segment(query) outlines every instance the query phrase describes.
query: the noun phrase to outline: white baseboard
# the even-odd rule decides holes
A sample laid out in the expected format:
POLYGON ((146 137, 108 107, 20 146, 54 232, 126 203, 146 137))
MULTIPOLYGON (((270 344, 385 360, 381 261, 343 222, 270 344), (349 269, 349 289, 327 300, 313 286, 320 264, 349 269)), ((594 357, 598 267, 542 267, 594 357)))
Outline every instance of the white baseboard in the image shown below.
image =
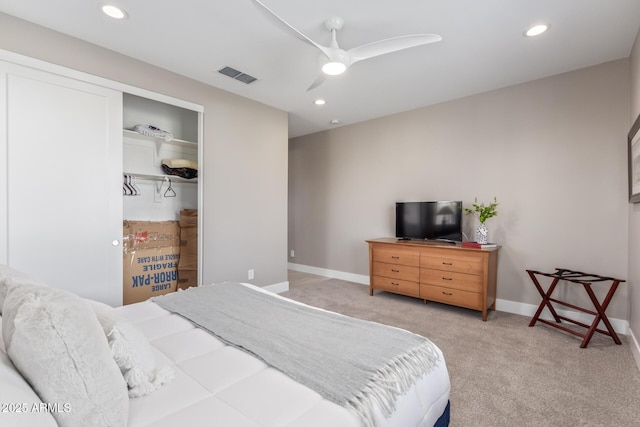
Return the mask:
MULTIPOLYGON (((506 300, 496 299, 496 310, 531 317, 537 312, 538 305, 530 304, 506 300)), ((589 325, 593 322, 594 316, 584 313, 560 309, 554 307, 558 315, 570 318, 589 325)), ((625 335, 629 334, 629 325, 628 321, 609 317, 609 320, 616 333, 625 335)), ((547 309, 544 309, 540 317, 542 319, 551 321, 554 319, 547 309)), ((606 326, 601 322, 600 328, 606 331, 606 326)))
MULTIPOLYGON (((369 276, 356 274, 333 270, 298 264, 293 263, 289 263, 287 267, 291 270, 313 274, 331 278, 336 278, 369 286, 369 276)), ((496 299, 496 310, 531 317, 535 314, 538 306, 530 304, 506 300, 496 299)), ((556 309, 557 313, 562 316, 569 317, 578 321, 589 324, 593 321, 593 317, 588 314, 578 312, 556 309)), ((629 326, 628 321, 622 319, 608 318, 616 333, 625 335, 629 334, 629 326)), ((549 311, 545 309, 540 317, 546 320, 553 320, 552 316, 545 314, 549 311)), ((636 358, 640 368, 640 351, 636 358)), ((639 350, 638 343, 634 338, 636 350, 639 350)))
POLYGON ((360 284, 369 285, 369 276, 357 274, 350 273, 339 271, 304 265, 292 263, 288 263, 288 268, 291 270, 318 275, 331 278, 335 278, 360 284))
POLYGON ((640 344, 633 331, 633 330, 629 329, 629 339, 631 350, 639 370, 640 370, 640 344))
POLYGON ((290 282, 287 281, 283 282, 270 285, 263 287, 263 289, 267 290, 274 293, 280 293, 285 292, 289 290, 289 283, 290 282))

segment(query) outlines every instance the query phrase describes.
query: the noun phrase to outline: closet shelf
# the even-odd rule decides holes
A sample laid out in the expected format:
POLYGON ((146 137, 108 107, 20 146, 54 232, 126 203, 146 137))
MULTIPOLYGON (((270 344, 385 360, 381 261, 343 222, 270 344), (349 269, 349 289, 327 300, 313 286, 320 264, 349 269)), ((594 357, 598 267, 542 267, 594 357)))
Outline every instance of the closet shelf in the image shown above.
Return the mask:
POLYGON ((197 183, 199 178, 187 179, 178 176, 161 174, 144 174, 124 172, 123 175, 127 176, 131 176, 135 178, 135 179, 157 181, 166 181, 170 180, 175 183, 197 183))
POLYGON ((167 144, 176 146, 189 147, 197 147, 197 142, 188 141, 184 140, 177 139, 173 139, 169 141, 164 140, 164 139, 151 136, 144 135, 132 130, 128 129, 123 129, 123 136, 125 137, 144 140, 158 142, 156 143, 167 144))

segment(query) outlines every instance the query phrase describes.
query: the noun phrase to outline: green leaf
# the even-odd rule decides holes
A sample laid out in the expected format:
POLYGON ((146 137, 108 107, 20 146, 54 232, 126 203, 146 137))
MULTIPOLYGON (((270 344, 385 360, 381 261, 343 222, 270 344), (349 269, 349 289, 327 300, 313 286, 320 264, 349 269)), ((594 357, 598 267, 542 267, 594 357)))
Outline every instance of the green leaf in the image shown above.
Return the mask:
POLYGON ((497 208, 498 204, 496 196, 494 197, 493 202, 487 205, 483 203, 477 205, 477 198, 474 199, 474 203, 472 205, 473 209, 468 208, 464 208, 465 213, 475 215, 479 217, 479 221, 482 223, 491 218, 497 216, 497 208))

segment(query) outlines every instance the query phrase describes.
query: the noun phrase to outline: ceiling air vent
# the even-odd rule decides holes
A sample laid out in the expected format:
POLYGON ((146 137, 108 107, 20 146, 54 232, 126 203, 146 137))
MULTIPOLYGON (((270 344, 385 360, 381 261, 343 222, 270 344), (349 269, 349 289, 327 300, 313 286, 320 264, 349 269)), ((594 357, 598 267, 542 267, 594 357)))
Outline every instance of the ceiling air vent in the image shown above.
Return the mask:
POLYGON ((244 73, 228 66, 226 66, 221 69, 217 71, 222 74, 242 82, 246 84, 249 84, 257 80, 256 78, 250 75, 244 73))

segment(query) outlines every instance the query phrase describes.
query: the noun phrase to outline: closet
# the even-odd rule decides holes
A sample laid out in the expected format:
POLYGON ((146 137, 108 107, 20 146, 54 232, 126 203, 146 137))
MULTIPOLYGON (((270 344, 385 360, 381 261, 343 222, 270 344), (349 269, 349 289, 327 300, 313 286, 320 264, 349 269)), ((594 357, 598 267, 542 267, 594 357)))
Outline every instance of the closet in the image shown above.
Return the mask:
POLYGON ((137 302, 175 290, 179 285, 183 288, 197 284, 197 257, 200 252, 197 247, 198 187, 200 170, 198 166, 199 130, 200 115, 198 111, 131 94, 125 92, 123 99, 123 173, 124 220, 123 300, 125 304, 137 302))
POLYGON ((171 177, 171 188, 176 197, 166 197, 169 183, 159 163, 164 157, 198 160, 202 152, 202 107, 194 104, 22 56, 1 51, 0 56, 0 129, 7 129, 0 133, 0 262, 38 278, 50 285, 116 306, 123 302, 123 220, 177 221, 181 209, 196 209, 201 205, 202 193, 199 181, 182 182, 178 177, 171 177), (150 124, 172 132, 175 140, 162 142, 128 131, 134 124, 150 124), (124 196, 125 171, 140 192, 140 196, 124 196))
MULTIPOLYGON (((180 209, 198 209, 198 177, 188 179, 175 175, 168 175, 162 171, 162 159, 183 159, 198 162, 199 120, 199 112, 126 93, 123 96, 123 174, 135 191, 127 193, 123 190, 124 200, 124 218, 131 220, 178 220, 177 213, 180 209), (136 125, 150 125, 170 133, 171 139, 144 135, 133 130, 136 125)), ((127 190, 124 177, 123 186, 127 190)))

